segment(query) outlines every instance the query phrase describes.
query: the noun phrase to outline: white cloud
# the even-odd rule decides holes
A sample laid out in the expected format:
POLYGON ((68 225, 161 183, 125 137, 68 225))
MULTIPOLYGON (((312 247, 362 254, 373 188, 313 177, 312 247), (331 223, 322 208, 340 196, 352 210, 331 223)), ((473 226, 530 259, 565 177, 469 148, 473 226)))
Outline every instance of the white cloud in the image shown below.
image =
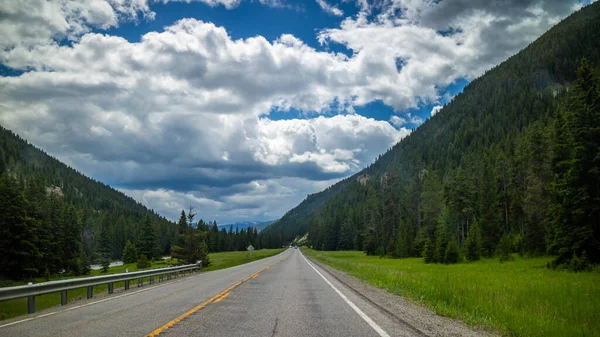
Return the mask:
POLYGON ((128 1, 116 0, 90 0, 68 1, 24 0, 20 1, 3 1, 0 7, 0 30, 2 37, 0 41, 0 62, 6 62, 7 50, 11 53, 13 58, 24 56, 28 53, 29 49, 36 46, 54 44, 53 40, 66 38, 73 40, 88 32, 93 28, 105 29, 117 26, 119 21, 126 20, 136 21, 142 18, 153 19, 155 14, 149 8, 147 0, 132 0, 128 1))
POLYGON ((392 116, 391 116, 389 121, 392 125, 396 127, 400 127, 406 124, 407 124, 407 120, 405 118, 394 115, 392 116))
MULTIPOLYGON (((61 2, 31 0, 0 3, 0 34, 0 62, 10 68, 30 70, 18 77, 0 77, 0 122, 67 163, 97 179, 122 186, 127 193, 159 210, 174 212, 192 202, 222 220, 249 215, 278 217, 296 202, 338 178, 353 173, 410 132, 402 125, 423 123, 416 115, 393 116, 389 121, 378 121, 353 114, 354 107, 378 100, 400 112, 440 101, 440 89, 460 78, 472 78, 529 43, 571 10, 557 1, 517 1, 508 9, 480 0, 467 7, 466 1, 450 0, 439 2, 399 0, 370 4, 362 0, 356 1, 362 13, 344 20, 339 28, 323 30, 318 36, 322 44, 344 44, 351 56, 314 49, 289 33, 272 42, 261 36, 233 40, 224 28, 192 19, 183 19, 158 32, 147 32, 137 44, 120 37, 89 32, 118 26, 121 21, 154 18, 146 0, 88 0, 61 2), (271 109, 294 109, 310 115, 311 119, 268 120, 271 109), (56 44, 57 39, 72 39, 69 45, 56 44)), ((201 0, 206 3, 234 8, 241 0, 201 0)), ((260 0, 262 4, 274 6, 280 1, 260 0)))
POLYGON ((271 220, 280 217, 282 213, 296 206, 299 200, 338 181, 336 180, 314 181, 309 179, 297 178, 279 178, 267 180, 257 180, 223 189, 218 189, 208 192, 184 192, 168 189, 119 189, 125 194, 132 197, 150 208, 174 221, 178 219, 180 212, 191 205, 195 207, 200 217, 208 221, 217 220, 218 224, 226 224, 245 219, 250 220, 271 220), (207 193, 208 197, 198 195, 207 193))
POLYGON ((331 5, 324 0, 315 0, 317 3, 326 13, 337 16, 343 16, 344 12, 337 7, 338 6, 331 5))
POLYGON ((430 113, 431 117, 432 117, 444 107, 440 105, 438 105, 433 107, 430 113))

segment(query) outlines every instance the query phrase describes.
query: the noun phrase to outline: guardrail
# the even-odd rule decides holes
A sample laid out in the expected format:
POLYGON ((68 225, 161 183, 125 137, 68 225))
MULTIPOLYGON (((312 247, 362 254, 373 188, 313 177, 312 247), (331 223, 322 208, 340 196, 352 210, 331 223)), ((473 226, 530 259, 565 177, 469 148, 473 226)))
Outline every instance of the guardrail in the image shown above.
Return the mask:
POLYGON ((108 293, 112 295, 114 288, 114 283, 124 281, 125 283, 125 290, 129 289, 131 280, 138 279, 138 287, 142 286, 144 278, 149 277, 149 284, 154 283, 154 277, 159 275, 158 282, 164 281, 164 274, 169 281, 173 276, 178 277, 182 273, 196 271, 202 268, 202 263, 200 260, 199 263, 180 266, 125 273, 91 277, 77 278, 46 282, 35 284, 19 286, 0 288, 0 301, 3 301, 28 297, 28 313, 35 313, 35 297, 41 295, 57 292, 61 292, 61 305, 67 304, 67 291, 87 287, 87 299, 93 298, 93 287, 104 284, 108 284, 108 293))

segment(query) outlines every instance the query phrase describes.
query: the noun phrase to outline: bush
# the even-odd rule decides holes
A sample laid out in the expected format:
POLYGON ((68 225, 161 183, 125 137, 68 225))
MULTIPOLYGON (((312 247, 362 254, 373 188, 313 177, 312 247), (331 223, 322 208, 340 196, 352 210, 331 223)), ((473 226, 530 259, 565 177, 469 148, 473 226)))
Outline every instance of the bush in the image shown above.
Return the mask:
POLYGON ((586 251, 583 251, 581 257, 578 257, 575 252, 569 264, 568 269, 569 269, 575 272, 591 271, 591 265, 588 258, 587 253, 586 251))
POLYGON ((511 240, 508 235, 504 235, 501 239, 496 250, 496 254, 501 262, 512 260, 511 249, 512 244, 511 240))
POLYGON ((446 248, 444 260, 445 263, 450 264, 454 264, 459 262, 460 258, 459 250, 458 245, 455 240, 451 240, 448 244, 446 248))
POLYGON ((138 259, 137 262, 137 267, 138 269, 142 269, 147 268, 151 266, 151 264, 146 255, 142 254, 141 254, 138 259))
POLYGON ((137 251, 134 245, 129 241, 127 241, 123 251, 123 255, 122 259, 124 264, 133 263, 137 261, 137 251))

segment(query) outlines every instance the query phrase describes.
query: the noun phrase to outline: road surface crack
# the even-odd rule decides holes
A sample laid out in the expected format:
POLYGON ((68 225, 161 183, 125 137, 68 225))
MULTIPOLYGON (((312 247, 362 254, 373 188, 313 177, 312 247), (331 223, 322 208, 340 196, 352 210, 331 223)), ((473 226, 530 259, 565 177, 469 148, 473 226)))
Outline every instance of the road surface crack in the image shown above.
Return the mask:
POLYGON ((277 332, 278 321, 278 317, 277 319, 276 317, 274 326, 273 328, 271 337, 274 337, 277 332))

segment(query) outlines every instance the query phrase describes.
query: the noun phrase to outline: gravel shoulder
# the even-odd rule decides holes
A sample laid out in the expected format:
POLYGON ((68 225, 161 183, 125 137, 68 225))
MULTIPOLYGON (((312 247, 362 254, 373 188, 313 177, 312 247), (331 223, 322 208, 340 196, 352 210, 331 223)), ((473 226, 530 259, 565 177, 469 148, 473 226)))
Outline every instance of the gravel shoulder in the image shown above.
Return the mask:
POLYGON ((310 261, 326 271, 333 277, 357 294, 377 307, 388 316, 392 316, 396 319, 406 323, 419 331, 425 335, 434 337, 441 336, 462 336, 466 337, 485 336, 500 336, 496 332, 469 327, 462 322, 435 314, 430 310, 409 301, 400 296, 390 293, 385 290, 367 284, 352 276, 312 259, 305 255, 310 261))

